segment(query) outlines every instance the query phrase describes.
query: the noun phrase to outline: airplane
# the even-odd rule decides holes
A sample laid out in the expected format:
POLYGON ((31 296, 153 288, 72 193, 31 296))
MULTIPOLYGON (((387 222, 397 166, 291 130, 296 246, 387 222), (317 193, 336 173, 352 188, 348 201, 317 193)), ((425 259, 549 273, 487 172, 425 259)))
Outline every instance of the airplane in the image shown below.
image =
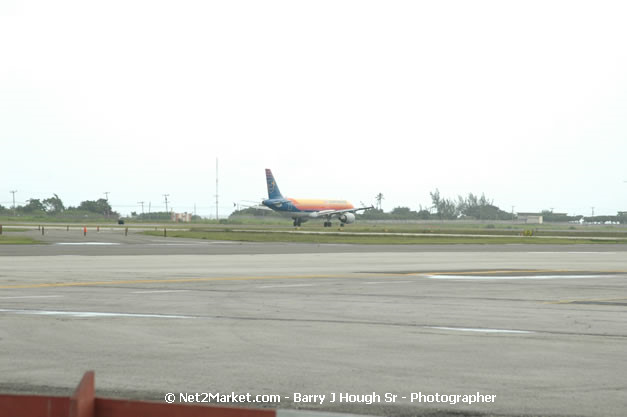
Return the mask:
POLYGON ((355 208, 352 204, 345 200, 331 200, 305 199, 285 198, 281 193, 270 169, 266 169, 266 175, 268 195, 268 199, 262 201, 263 206, 267 207, 275 211, 288 214, 292 217, 294 226, 298 227, 309 219, 324 218, 324 227, 332 227, 331 218, 337 217, 341 226, 355 222, 355 214, 357 211, 373 209, 373 206, 355 208))

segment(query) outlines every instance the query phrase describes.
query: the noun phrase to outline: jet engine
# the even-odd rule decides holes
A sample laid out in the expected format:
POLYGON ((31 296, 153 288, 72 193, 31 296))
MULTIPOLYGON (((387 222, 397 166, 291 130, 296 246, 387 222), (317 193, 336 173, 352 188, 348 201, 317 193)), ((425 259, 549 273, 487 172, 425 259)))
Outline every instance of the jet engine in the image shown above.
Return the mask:
POLYGON ((342 214, 338 217, 341 222, 347 224, 351 224, 355 222, 355 214, 354 214, 350 212, 347 212, 342 214))

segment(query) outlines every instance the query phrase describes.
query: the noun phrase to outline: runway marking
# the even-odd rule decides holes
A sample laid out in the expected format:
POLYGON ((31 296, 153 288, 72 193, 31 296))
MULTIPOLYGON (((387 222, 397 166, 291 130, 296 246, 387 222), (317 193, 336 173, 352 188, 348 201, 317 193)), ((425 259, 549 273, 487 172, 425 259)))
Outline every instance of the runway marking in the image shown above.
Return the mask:
MULTIPOLYGON (((578 271, 568 270, 491 270, 486 271, 444 271, 422 272, 395 272, 368 272, 346 273, 349 275, 327 274, 297 275, 285 276, 251 276, 229 277, 208 277, 186 278, 158 279, 122 280, 114 281, 96 281, 64 282, 33 284, 0 285, 0 289, 22 289, 68 287, 95 286, 143 284, 193 283, 197 282, 230 281, 306 279, 328 278, 335 279, 359 279, 379 277, 383 275, 395 277, 406 277, 411 276, 433 278, 440 276, 463 276, 455 279, 464 279, 464 275, 510 274, 551 272, 558 273, 574 273, 578 271)), ((625 274, 627 271, 598 271, 604 274, 625 274)), ((503 279, 525 279, 520 276, 511 275, 507 277, 492 277, 503 279)), ((599 275, 607 277, 611 275, 599 275)), ((394 282, 392 278, 389 282, 394 282)))
POLYGON ((53 244, 57 245, 120 245, 120 243, 108 242, 58 242, 53 244))
POLYGON ((455 275, 427 275, 427 278, 431 279, 454 280, 523 280, 521 279, 530 280, 559 279, 584 279, 610 277, 617 277, 612 275, 523 275, 501 276, 477 276, 455 275))
POLYGON ((610 302, 627 300, 627 298, 598 298, 594 299, 580 299, 562 300, 549 302, 545 302, 545 304, 563 304, 582 303, 591 302, 589 303, 602 302, 610 302))
POLYGON ((155 243, 151 243, 149 244, 145 244, 148 246, 202 246, 205 244, 201 243, 155 243))
POLYGON ((260 286, 257 288, 279 288, 298 287, 305 287, 314 286, 314 284, 291 284, 289 285, 272 285, 260 286))
POLYGON ((137 294, 141 294, 160 293, 169 293, 184 292, 188 292, 191 290, 152 290, 148 291, 134 291, 130 293, 137 294))
POLYGON ((528 251, 527 254, 609 254, 613 255, 617 253, 617 252, 594 251, 561 251, 563 252, 557 251, 528 251))
POLYGON ((425 272, 415 272, 406 275, 426 275, 430 276, 443 275, 480 275, 484 274, 488 275, 495 274, 532 273, 549 273, 574 272, 571 270, 551 269, 525 270, 506 269, 502 270, 491 270, 459 271, 447 271, 425 272))
POLYGON ((442 330, 462 331, 467 332, 473 332, 496 333, 504 333, 527 334, 536 333, 534 332, 530 331, 514 330, 502 329, 498 329, 466 328, 448 327, 432 326, 423 326, 426 328, 442 330))
MULTIPOLYGON (((503 269, 499 270, 481 270, 459 271, 436 271, 430 272, 426 271, 403 273, 398 273, 397 275, 423 276, 450 275, 485 275, 508 274, 511 276, 516 276, 510 274, 530 274, 553 273, 569 273, 573 274, 580 273, 585 273, 589 274, 593 273, 606 274, 623 274, 627 273, 627 270, 613 270, 591 271, 584 271, 568 269, 503 269)), ((395 275, 391 273, 388 275, 395 275)))
POLYGON ((117 285, 139 284, 170 283, 189 283, 200 282, 225 281, 269 280, 292 279, 340 278, 365 278, 362 276, 349 276, 327 275, 294 275, 292 276, 259 276, 237 277, 223 277, 201 278, 186 278, 164 279, 121 280, 117 281, 101 281, 46 283, 38 284, 8 285, 0 286, 0 289, 40 288, 59 287, 94 286, 117 285))
POLYGON ((204 246, 210 244, 227 244, 225 245, 241 244, 241 242, 226 241, 202 240, 203 241, 193 242, 167 243, 160 240, 150 240, 154 243, 147 243, 144 245, 151 246, 204 246))
MULTIPOLYGON (((568 269, 532 269, 528 270, 520 269, 502 269, 500 270, 482 270, 460 271, 436 271, 430 272, 424 271, 420 272, 390 273, 385 272, 382 274, 405 276, 421 276, 432 279, 437 279, 443 277, 440 279, 473 279, 474 276, 481 276, 474 279, 535 279, 532 277, 542 277, 555 276, 555 278, 568 277, 574 278, 579 277, 617 277, 610 274, 627 274, 627 270, 584 271, 568 269), (489 277, 486 275, 494 275, 489 277)), ((544 278, 535 278, 539 280, 544 278)))
POLYGON ((366 282, 362 283, 368 285, 387 284, 405 283, 412 282, 410 281, 402 280, 404 281, 395 280, 391 280, 389 281, 380 281, 366 282))
POLYGON ((40 295, 36 296, 14 296, 4 297, 0 297, 0 299, 18 299, 37 298, 56 298, 63 297, 63 295, 40 295))
POLYGON ((193 316, 177 315, 151 314, 133 313, 121 313, 99 312, 64 311, 48 310, 28 310, 6 309, 0 309, 0 313, 4 313, 28 315, 64 316, 93 318, 102 317, 128 317, 151 318, 164 318, 187 319, 197 318, 193 316))

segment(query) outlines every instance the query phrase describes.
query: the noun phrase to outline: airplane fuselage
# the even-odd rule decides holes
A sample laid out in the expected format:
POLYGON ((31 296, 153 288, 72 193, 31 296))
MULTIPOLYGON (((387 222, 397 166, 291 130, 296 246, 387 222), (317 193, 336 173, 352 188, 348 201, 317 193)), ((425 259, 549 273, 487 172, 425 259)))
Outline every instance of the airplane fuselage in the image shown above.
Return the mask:
POLYGON ((280 198, 276 199, 267 199, 263 201, 263 205, 270 208, 275 211, 279 212, 288 213, 293 217, 308 217, 312 213, 323 212, 327 210, 340 210, 353 209, 354 207, 351 203, 345 200, 304 199, 288 198, 280 198))

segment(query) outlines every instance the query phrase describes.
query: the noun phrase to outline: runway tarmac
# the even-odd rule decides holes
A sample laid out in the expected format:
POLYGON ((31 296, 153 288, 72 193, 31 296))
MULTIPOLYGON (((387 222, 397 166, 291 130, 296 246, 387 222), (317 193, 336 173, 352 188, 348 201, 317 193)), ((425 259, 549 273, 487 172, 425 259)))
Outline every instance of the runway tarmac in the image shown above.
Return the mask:
POLYGON ((0 391, 68 394, 86 369, 95 369, 99 395, 163 401, 165 393, 201 392, 280 394, 281 402, 270 406, 381 415, 485 415, 622 416, 627 408, 625 375, 627 370, 627 248, 623 245, 523 245, 385 246, 230 243, 196 241, 102 232, 87 241, 50 231, 48 245, 0 245, 0 279, 0 391), (474 404, 410 401, 411 393, 496 395, 495 401, 474 404), (331 394, 365 395, 376 392, 383 401, 371 404, 355 402, 330 403, 331 394), (323 404, 295 402, 295 393, 327 395, 323 404), (385 392, 399 396, 395 402, 385 402, 385 392))

